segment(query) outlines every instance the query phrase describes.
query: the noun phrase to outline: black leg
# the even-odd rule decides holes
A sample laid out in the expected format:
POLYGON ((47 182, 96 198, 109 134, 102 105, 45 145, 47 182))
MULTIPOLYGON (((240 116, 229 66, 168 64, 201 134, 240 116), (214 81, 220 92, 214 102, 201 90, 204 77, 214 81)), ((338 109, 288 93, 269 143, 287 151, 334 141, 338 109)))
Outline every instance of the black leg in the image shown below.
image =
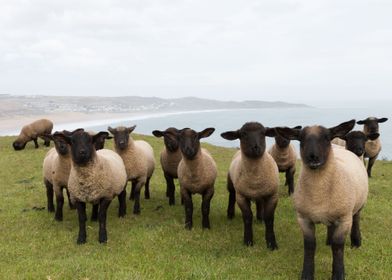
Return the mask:
POLYGON ((95 222, 98 221, 98 215, 99 207, 99 203, 95 203, 97 204, 93 204, 91 219, 91 221, 95 222))
POLYGON ((329 246, 332 244, 332 240, 333 234, 335 230, 335 228, 336 228, 334 224, 332 224, 327 227, 327 236, 326 245, 329 246))
POLYGON ((53 192, 53 186, 48 180, 44 179, 44 183, 46 188, 47 200, 47 206, 48 212, 53 212, 55 211, 54 207, 53 198, 54 193, 53 192))
POLYGON ((130 195, 129 200, 134 200, 135 198, 135 190, 137 182, 135 181, 130 182, 132 183, 131 191, 130 195))
POLYGON ((150 192, 149 188, 150 180, 151 177, 150 177, 146 179, 145 188, 144 195, 145 193, 145 199, 150 199, 150 192))
POLYGON ((164 175, 166 182, 166 187, 167 185, 166 191, 166 195, 169 199, 169 205, 174 205, 175 203, 175 188, 174 181, 173 177, 166 173, 164 175))
POLYGON ((141 210, 140 212, 140 188, 136 188, 135 186, 134 197, 134 205, 133 214, 137 214, 136 215, 140 214, 141 210))
POLYGON ((193 217, 192 219, 193 213, 193 209, 192 194, 186 190, 181 189, 181 193, 184 200, 185 218, 185 228, 189 230, 191 230, 193 225, 193 217))
POLYGON ((233 219, 235 215, 235 206, 236 198, 235 200, 236 195, 234 186, 232 181, 229 175, 227 177, 227 189, 229 193, 229 198, 227 211, 227 215, 228 219, 233 219))
POLYGON ((273 196, 268 198, 265 198, 263 202, 264 206, 264 210, 265 232, 265 238, 267 246, 270 250, 273 250, 278 249, 274 231, 274 213, 276 208, 277 202, 277 197, 273 196))
POLYGON ((210 204, 211 200, 214 194, 214 188, 212 187, 208 189, 207 189, 203 195, 202 200, 202 227, 210 229, 210 220, 209 220, 210 204))
POLYGON ((242 212, 243 221, 244 225, 244 232, 243 241, 246 246, 253 246, 253 230, 252 228, 253 216, 250 203, 250 200, 242 196, 237 193, 236 198, 237 203, 242 212))
POLYGON ((331 248, 332 246, 333 260, 332 279, 335 280, 341 280, 345 279, 344 262, 344 237, 340 237, 340 238, 333 237, 332 239, 331 248))
POLYGON ((70 198, 70 194, 68 188, 66 188, 67 197, 68 197, 69 208, 72 209, 76 209, 75 205, 73 204, 70 198))
POLYGON ((56 193, 56 205, 55 220, 60 221, 64 220, 63 219, 63 210, 64 198, 61 189, 61 193, 56 193))
POLYGON ((124 217, 126 214, 126 190, 125 186, 123 190, 118 196, 119 205, 119 209, 118 216, 120 217, 124 217))
POLYGON ((316 240, 314 235, 309 235, 311 236, 304 236, 304 258, 302 274, 301 279, 304 280, 313 280, 314 278, 314 259, 316 247, 316 240))
POLYGON ((106 243, 107 241, 106 219, 107 215, 107 210, 111 202, 111 200, 105 199, 101 199, 100 203, 99 204, 99 212, 98 216, 99 220, 99 242, 102 243, 106 243))
POLYGON ((256 217, 258 221, 262 223, 264 215, 264 207, 263 202, 262 200, 258 200, 257 202, 256 200, 256 211, 257 209, 256 217))
POLYGON ((38 148, 39 147, 38 143, 37 138, 35 138, 33 139, 35 146, 35 148, 38 148))
POLYGON ((377 156, 376 156, 372 158, 369 158, 367 169, 368 177, 370 178, 371 176, 372 168, 376 160, 377 156))
POLYGON ((291 169, 286 170, 286 181, 288 185, 288 194, 289 196, 294 193, 294 179, 295 167, 289 168, 291 169))
POLYGON ((77 244, 82 244, 86 243, 86 218, 87 220, 86 211, 86 205, 84 202, 76 201, 75 204, 76 207, 78 212, 79 226, 79 233, 77 241, 77 244))
POLYGON ((351 247, 359 248, 361 245, 361 241, 360 222, 360 211, 358 211, 353 217, 353 222, 351 230, 351 236, 350 234, 351 240, 351 247))

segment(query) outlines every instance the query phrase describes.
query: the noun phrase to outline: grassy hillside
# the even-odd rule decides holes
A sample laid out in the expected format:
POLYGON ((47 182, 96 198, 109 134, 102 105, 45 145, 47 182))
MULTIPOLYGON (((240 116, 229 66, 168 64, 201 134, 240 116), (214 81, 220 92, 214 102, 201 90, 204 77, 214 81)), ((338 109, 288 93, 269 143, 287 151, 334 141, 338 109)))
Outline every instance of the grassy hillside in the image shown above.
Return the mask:
MULTIPOLYGON (((303 254, 302 236, 296 221, 291 200, 287 195, 287 187, 283 186, 283 174, 281 174, 280 197, 276 213, 275 228, 279 250, 272 252, 266 249, 264 238, 264 225, 256 223, 254 227, 255 245, 249 248, 242 244, 243 225, 240 210, 236 206, 236 218, 229 222, 226 217, 226 211, 228 195, 226 189, 226 173, 234 150, 209 145, 205 145, 212 153, 218 165, 219 172, 211 207, 211 230, 201 230, 201 196, 194 196, 194 227, 191 232, 184 229, 184 211, 179 202, 178 187, 176 191, 176 206, 169 207, 165 194, 165 186, 161 168, 158 163, 151 184, 151 200, 141 199, 141 216, 132 215, 130 202, 127 206, 127 216, 121 219, 117 217, 118 200, 114 200, 109 208, 107 225, 108 233, 108 243, 104 245, 98 243, 98 224, 88 221, 87 226, 87 245, 75 245, 78 231, 77 213, 64 204, 64 222, 55 222, 53 214, 41 209, 46 206, 46 198, 41 169, 43 158, 48 149, 42 146, 36 151, 30 142, 24 151, 16 152, 11 149, 12 137, 0 137, 0 278, 7 279, 196 279, 299 279, 303 254)), ((353 250, 347 241, 345 257, 347 279, 391 279, 392 275, 392 202, 392 188, 391 184, 392 162, 378 161, 374 167, 373 177, 370 181, 370 192, 368 202, 363 212, 362 221, 363 247, 353 250)), ((329 247, 325 246, 326 228, 320 224, 317 228, 316 279, 329 279, 331 271, 331 252, 329 247)), ((150 137, 142 137, 152 144, 156 152, 157 162, 163 140, 150 137)), ((112 149, 112 141, 106 146, 112 149)), ((88 216, 92 207, 88 206, 88 216)))

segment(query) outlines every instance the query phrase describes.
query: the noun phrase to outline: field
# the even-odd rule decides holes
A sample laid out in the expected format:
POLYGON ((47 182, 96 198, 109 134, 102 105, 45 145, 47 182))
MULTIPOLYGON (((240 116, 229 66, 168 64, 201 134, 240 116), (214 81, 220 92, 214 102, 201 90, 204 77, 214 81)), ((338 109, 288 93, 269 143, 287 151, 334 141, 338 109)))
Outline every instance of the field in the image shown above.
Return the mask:
MULTIPOLYGON (((272 252, 266 249, 264 238, 264 225, 255 221, 254 229, 255 245, 247 248, 242 244, 243 226, 240 212, 237 206, 235 219, 229 222, 226 217, 228 194, 226 188, 226 174, 232 156, 236 150, 206 145, 217 162, 219 171, 211 206, 211 230, 201 230, 201 196, 194 196, 194 226, 191 232, 184 229, 184 211, 179 201, 178 186, 176 190, 176 206, 169 206, 165 194, 165 184, 158 158, 163 140, 145 136, 137 136, 150 142, 156 152, 157 166, 151 182, 151 200, 141 199, 141 216, 132 215, 133 202, 128 203, 126 218, 117 218, 118 200, 114 200, 109 208, 107 224, 108 242, 104 245, 98 243, 98 224, 88 221, 86 245, 76 245, 78 229, 77 213, 64 204, 64 222, 55 222, 53 214, 46 211, 46 197, 42 177, 42 161, 49 148, 41 146, 36 150, 30 142, 25 150, 16 152, 10 147, 14 137, 0 137, 0 278, 5 279, 214 279, 298 279, 301 271, 303 252, 302 236, 296 221, 291 199, 287 195, 282 173, 279 193, 280 197, 276 213, 275 229, 279 250, 272 252)), ((362 226, 363 246, 358 249, 350 249, 350 241, 346 242, 345 261, 347 279, 392 279, 392 161, 376 161, 369 187, 370 191, 367 205, 362 213, 362 226)), ((330 248, 325 245, 326 228, 320 224, 317 229, 316 279, 330 279, 332 261, 330 248)), ((112 141, 106 146, 112 149, 112 141)), ((90 205, 87 213, 91 213, 90 205)))

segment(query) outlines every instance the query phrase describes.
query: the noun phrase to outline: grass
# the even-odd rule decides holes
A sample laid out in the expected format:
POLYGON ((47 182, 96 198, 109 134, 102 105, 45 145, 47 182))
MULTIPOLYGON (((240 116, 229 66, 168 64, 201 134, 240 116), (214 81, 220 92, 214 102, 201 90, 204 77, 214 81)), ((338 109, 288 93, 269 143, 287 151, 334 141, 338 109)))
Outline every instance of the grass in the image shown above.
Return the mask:
MULTIPOLYGON (((42 177, 42 161, 48 148, 41 146, 36 150, 30 142, 24 151, 15 152, 10 148, 14 137, 0 137, 0 278, 7 279, 208 279, 298 279, 301 271, 303 253, 302 236, 296 221, 291 199, 287 195, 287 187, 283 186, 283 175, 281 173, 280 198, 276 212, 275 229, 279 250, 272 252, 266 249, 263 224, 254 223, 255 246, 248 248, 242 244, 243 226, 240 210, 236 206, 236 218, 229 222, 226 217, 228 194, 226 190, 226 174, 234 150, 205 144, 216 160, 219 171, 211 207, 211 230, 201 230, 200 196, 194 196, 194 227, 191 232, 184 229, 184 211, 179 202, 178 186, 176 190, 176 206, 169 207, 165 194, 165 186, 161 167, 158 163, 151 183, 151 200, 141 199, 141 216, 133 216, 130 202, 127 206, 127 216, 121 219, 116 216, 118 204, 117 199, 112 202, 108 214, 108 243, 104 245, 98 243, 98 232, 97 223, 87 222, 87 245, 75 245, 78 231, 77 213, 64 204, 64 222, 55 222, 53 214, 41 209, 46 205, 46 197, 42 177)), ((346 279, 392 279, 392 218, 392 188, 390 179, 392 175, 392 162, 378 160, 374 167, 368 202, 362 214, 363 247, 353 250, 347 241, 345 253, 346 279)), ((320 224, 317 228, 316 279, 330 279, 332 261, 330 248, 325 246, 326 228, 320 224)), ((159 152, 163 144, 161 139, 137 136, 148 141, 154 148, 158 162, 159 152)), ((111 140, 106 147, 112 148, 111 140)), ((90 205, 87 213, 91 213, 90 205)))

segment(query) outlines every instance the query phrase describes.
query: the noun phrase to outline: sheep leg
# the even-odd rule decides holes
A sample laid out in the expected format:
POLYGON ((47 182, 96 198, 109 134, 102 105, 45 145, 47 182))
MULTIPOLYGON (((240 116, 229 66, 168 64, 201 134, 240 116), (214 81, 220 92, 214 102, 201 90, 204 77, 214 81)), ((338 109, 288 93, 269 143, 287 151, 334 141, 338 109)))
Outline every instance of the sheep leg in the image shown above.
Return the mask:
POLYGON ((37 138, 33 138, 34 144, 35 144, 35 148, 38 148, 39 146, 37 140, 37 138))
POLYGON ((332 241, 332 236, 335 230, 335 226, 336 225, 332 224, 328 226, 327 229, 327 236, 326 245, 329 246, 331 245, 332 241))
POLYGON ((106 219, 107 217, 107 210, 111 202, 111 200, 105 199, 101 199, 100 203, 99 204, 99 211, 98 215, 99 223, 99 242, 102 243, 106 243, 107 241, 106 219))
POLYGON ((229 175, 227 177, 227 189, 229 193, 229 198, 227 211, 227 215, 228 219, 233 219, 235 215, 235 201, 236 194, 234 186, 232 181, 229 175))
POLYGON ((133 179, 132 184, 131 191, 130 195, 129 200, 134 200, 135 198, 135 191, 137 182, 136 180, 134 181, 133 179))
POLYGON ((164 175, 166 182, 167 187, 166 190, 166 197, 170 198, 169 199, 169 205, 174 205, 175 203, 175 191, 174 178, 168 174, 166 172, 164 175))
POLYGON ((298 215, 298 222, 302 231, 303 235, 304 243, 304 253, 303 266, 301 278, 303 280, 314 280, 314 261, 316 246, 315 230, 315 226, 313 222, 309 220, 305 219, 298 215))
POLYGON ((278 249, 274 231, 274 214, 277 204, 277 199, 278 201, 277 195, 274 195, 270 197, 263 200, 264 207, 264 218, 263 216, 265 223, 265 238, 267 246, 270 250, 273 250, 278 249))
POLYGON ((264 215, 264 207, 263 202, 262 200, 258 200, 257 202, 256 200, 256 212, 257 210, 256 216, 257 220, 261 223, 262 223, 264 215))
POLYGON ((150 178, 152 177, 148 177, 146 180, 145 187, 144 196, 145 194, 145 199, 150 199, 150 189, 149 191, 150 178))
POLYGON ((351 240, 351 247, 354 248, 359 248, 361 245, 361 241, 360 222, 360 211, 362 210, 359 210, 353 217, 353 222, 351 230, 351 236, 350 234, 351 240))
POLYGON ((134 206, 133 213, 137 215, 140 214, 140 193, 141 189, 144 184, 144 181, 140 181, 135 184, 134 197, 134 202, 135 200, 134 206))
POLYGON ((243 241, 246 246, 253 246, 253 232, 252 228, 253 216, 250 203, 250 200, 237 193, 236 194, 236 200, 238 205, 242 212, 243 221, 244 225, 244 234, 243 241))
POLYGON ((67 197, 68 197, 69 208, 72 209, 76 209, 75 205, 73 204, 70 198, 70 194, 68 188, 66 188, 67 197))
POLYGON ((203 229, 206 228, 210 229, 210 222, 209 218, 210 206, 210 202, 214 194, 214 188, 212 187, 210 188, 209 188, 203 193, 202 200, 202 224, 203 229))
POLYGON ((352 215, 342 218, 336 226, 334 231, 332 235, 331 244, 333 257, 332 274, 332 279, 336 280, 345 279, 344 256, 344 250, 345 238, 352 225, 352 215))
POLYGON ((123 190, 118 196, 119 205, 119 209, 118 216, 120 217, 124 217, 126 214, 126 185, 123 190))
POLYGON ((86 222, 87 218, 86 213, 86 205, 84 202, 76 201, 75 204, 76 208, 78 212, 79 228, 79 232, 77 242, 77 244, 82 244, 86 243, 86 222))
POLYGON ((55 220, 58 221, 62 221, 63 219, 63 209, 64 199, 63 192, 62 188, 57 186, 57 187, 54 188, 55 192, 56 200, 56 205, 55 220))
POLYGON ((294 179, 295 167, 291 167, 290 169, 286 170, 286 180, 288 187, 288 194, 289 196, 294 193, 294 179))
POLYGON ((48 212, 53 212, 55 211, 54 207, 53 198, 54 193, 53 192, 53 186, 49 181, 45 179, 44 182, 46 188, 47 202, 47 206, 48 212))
POLYGON ((42 138, 44 141, 44 145, 47 147, 51 146, 50 145, 50 139, 47 137, 43 135, 39 137, 42 138))
POLYGON ((181 193, 183 200, 184 198, 185 217, 185 228, 189 230, 191 230, 193 225, 193 221, 192 219, 193 213, 193 209, 192 194, 183 188, 181 188, 181 193))
POLYGON ((97 204, 93 204, 91 219, 91 221, 95 222, 98 221, 99 204, 100 203, 95 203, 97 204))
POLYGON ((368 176, 370 179, 371 175, 372 168, 377 158, 377 156, 370 158, 369 159, 367 169, 368 176))

